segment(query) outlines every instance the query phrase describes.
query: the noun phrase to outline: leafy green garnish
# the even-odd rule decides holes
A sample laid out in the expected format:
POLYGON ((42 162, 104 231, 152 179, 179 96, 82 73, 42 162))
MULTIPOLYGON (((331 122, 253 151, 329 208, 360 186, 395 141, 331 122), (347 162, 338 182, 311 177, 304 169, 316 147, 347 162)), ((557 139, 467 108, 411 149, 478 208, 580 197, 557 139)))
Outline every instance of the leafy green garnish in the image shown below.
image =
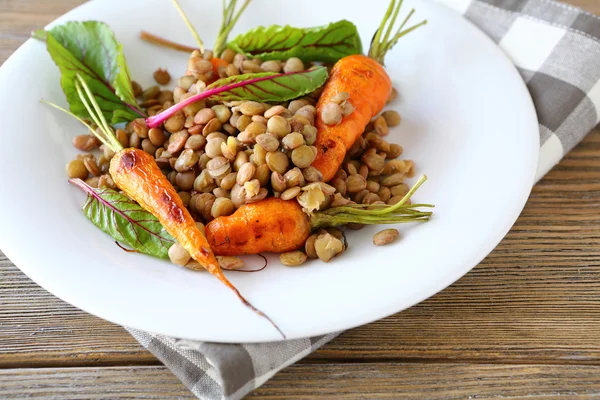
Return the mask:
POLYGON ((188 105, 203 99, 209 99, 215 101, 224 101, 247 100, 262 102, 281 102, 293 99, 312 92, 324 84, 329 76, 326 67, 318 67, 312 70, 283 74, 269 72, 239 75, 221 79, 208 86, 205 91, 190 97, 156 115, 146 119, 147 126, 151 128, 157 127, 167 119, 188 105))
POLYGON ((135 202, 126 196, 114 190, 107 188, 93 188, 81 180, 75 179, 70 181, 87 193, 88 197, 82 208, 84 215, 96 226, 119 242, 125 244, 142 253, 164 259, 168 258, 168 249, 175 243, 175 239, 167 232, 155 216, 145 210, 135 202))
POLYGON ((44 43, 47 39, 47 31, 46 31, 43 29, 39 29, 32 32, 31 35, 32 38, 40 41, 44 41, 44 43))
POLYGON ((325 26, 309 28, 299 28, 288 26, 273 25, 268 27, 260 26, 236 37, 227 45, 232 49, 249 57, 265 60, 283 60, 293 57, 298 57, 305 62, 312 61, 335 62, 344 57, 349 55, 362 53, 362 44, 356 26, 347 20, 342 20, 325 26))
POLYGON ((47 49, 54 61, 61 71, 61 85, 66 96, 72 112, 79 117, 88 119, 90 117, 75 88, 76 77, 77 73, 84 78, 98 102, 106 119, 114 123, 127 122, 145 115, 137 106, 130 79, 129 72, 122 49, 122 45, 118 43, 112 31, 105 23, 93 21, 69 22, 46 31, 35 31, 32 36, 37 39, 46 41, 47 49))
POLYGON ((228 89, 215 94, 210 97, 212 101, 225 101, 246 100, 262 102, 281 102, 296 98, 312 92, 324 84, 329 76, 326 67, 318 67, 313 70, 287 74, 278 74, 269 72, 238 75, 220 79, 207 87, 207 91, 218 88, 226 88, 228 89))

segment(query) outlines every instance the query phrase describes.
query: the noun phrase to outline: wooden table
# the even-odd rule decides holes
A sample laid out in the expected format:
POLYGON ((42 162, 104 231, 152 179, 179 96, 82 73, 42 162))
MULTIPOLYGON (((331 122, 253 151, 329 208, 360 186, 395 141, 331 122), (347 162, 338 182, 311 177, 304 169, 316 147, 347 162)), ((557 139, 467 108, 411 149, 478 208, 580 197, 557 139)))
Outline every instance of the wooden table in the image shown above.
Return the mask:
MULTIPOLYGON (((250 397, 272 399, 313 398, 317 395, 330 399, 369 398, 406 398, 441 399, 474 397, 545 398, 562 396, 570 398, 600 398, 600 131, 596 130, 538 184, 516 225, 493 253, 480 265, 451 287, 430 299, 402 313, 348 332, 297 364, 283 371, 250 397)), ((37 286, 0 253, 0 398, 44 397, 53 398, 192 398, 185 387, 154 357, 121 328, 70 306, 37 286)), ((4 61, 27 37, 32 28, 38 28, 84 1, 80 0, 0 0, 0 62, 4 61)), ((589 11, 600 14, 600 0, 569 0, 589 11)))

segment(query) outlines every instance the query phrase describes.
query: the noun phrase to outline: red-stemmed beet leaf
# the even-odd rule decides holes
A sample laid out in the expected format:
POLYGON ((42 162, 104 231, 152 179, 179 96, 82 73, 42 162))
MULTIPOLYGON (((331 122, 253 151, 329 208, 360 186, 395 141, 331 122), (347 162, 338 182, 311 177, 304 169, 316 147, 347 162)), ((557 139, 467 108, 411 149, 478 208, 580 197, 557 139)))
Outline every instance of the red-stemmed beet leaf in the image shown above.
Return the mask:
POLYGON ((156 115, 146 119, 147 127, 156 128, 169 118, 190 104, 205 99, 216 101, 250 100, 261 102, 281 102, 297 98, 314 91, 325 83, 328 77, 328 73, 326 67, 318 67, 312 70, 281 74, 267 72, 265 73, 244 74, 221 79, 208 86, 205 91, 190 97, 156 115))
POLYGON ((175 239, 167 232, 155 216, 148 212, 128 197, 110 188, 93 188, 80 179, 72 179, 68 181, 83 190, 88 196, 82 208, 84 215, 96 226, 116 240, 139 252, 160 258, 168 258, 168 249, 175 243, 175 239))
POLYGON ((262 60, 285 60, 296 56, 305 62, 314 61, 333 63, 346 56, 354 54, 362 54, 361 38, 355 25, 346 19, 323 26, 307 28, 274 25, 258 27, 237 36, 228 43, 228 47, 251 58, 258 58, 262 60))
POLYGON ((121 44, 116 39, 115 35, 107 24, 96 21, 71 21, 61 25, 55 26, 47 31, 41 30, 33 32, 32 37, 45 42, 48 51, 61 73, 61 85, 72 113, 81 118, 86 119, 90 117, 75 88, 76 76, 80 75, 87 83, 100 107, 105 118, 112 123, 127 122, 146 115, 138 106, 134 95, 129 72, 121 44))

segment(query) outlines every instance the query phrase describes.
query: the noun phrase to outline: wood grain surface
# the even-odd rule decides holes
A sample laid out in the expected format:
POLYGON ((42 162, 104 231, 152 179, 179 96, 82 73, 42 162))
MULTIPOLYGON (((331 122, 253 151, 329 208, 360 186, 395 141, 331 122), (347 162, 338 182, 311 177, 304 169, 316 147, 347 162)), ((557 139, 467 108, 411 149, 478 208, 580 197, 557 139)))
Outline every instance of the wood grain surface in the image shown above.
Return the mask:
MULTIPOLYGON (((535 187, 522 215, 502 243, 476 268, 448 289, 405 312, 347 332, 298 364, 285 370, 253 394, 252 398, 278 399, 326 397, 343 399, 366 398, 410 398, 445 399, 475 397, 582 398, 600 398, 600 162, 600 131, 594 131, 535 187)), ((0 253, 0 398, 40 397, 45 398, 189 398, 189 393, 177 379, 120 327, 80 311, 56 298, 31 281, 0 253)), ((4 61, 27 37, 31 30, 40 27, 84 1, 78 0, 0 0, 0 62, 4 61)), ((568 2, 600 15, 600 0, 570 0, 568 2)))
MULTIPOLYGON (((600 366, 542 365, 446 364, 398 363, 366 363, 362 364, 330 363, 317 365, 297 364, 282 371, 267 384, 257 390, 247 398, 278 400, 301 399, 421 399, 438 400, 477 398, 518 398, 538 399, 567 398, 592 399, 600 397, 600 366)), ((163 366, 143 367, 115 367, 95 368, 91 367, 23 369, 0 370, 0 385, 3 389, 2 398, 7 399, 31 398, 76 399, 191 399, 196 398, 163 366)))

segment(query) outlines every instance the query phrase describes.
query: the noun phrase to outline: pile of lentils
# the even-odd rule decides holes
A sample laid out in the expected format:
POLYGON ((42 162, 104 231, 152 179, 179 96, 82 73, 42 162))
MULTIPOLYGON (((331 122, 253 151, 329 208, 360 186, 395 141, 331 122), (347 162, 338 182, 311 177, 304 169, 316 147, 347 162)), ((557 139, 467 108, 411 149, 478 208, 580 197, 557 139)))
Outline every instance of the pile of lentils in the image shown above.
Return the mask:
MULTIPOLYGON (((322 174, 311 165, 316 157, 316 105, 321 89, 305 97, 275 105, 252 101, 216 102, 199 101, 189 105, 165 121, 162 128, 148 128, 143 118, 136 119, 114 133, 123 147, 135 147, 153 155, 158 165, 176 189, 183 202, 200 225, 218 217, 230 215, 241 206, 273 196, 288 200, 297 199, 306 212, 310 212, 350 204, 396 204, 410 190, 404 179, 414 176, 413 161, 398 159, 403 150, 400 145, 387 142, 384 138, 389 132, 389 127, 400 125, 401 117, 396 111, 386 111, 372 120, 363 134, 350 149, 343 164, 329 183, 322 182, 322 174), (320 196, 312 196, 316 190, 320 196)), ((202 54, 194 50, 189 59, 186 74, 177 79, 174 90, 161 89, 157 84, 144 90, 133 81, 134 93, 140 105, 151 117, 188 98, 205 90, 207 84, 215 79, 210 50, 202 54)), ((113 152, 104 146, 92 135, 81 135, 73 138, 73 146, 84 152, 66 166, 69 178, 81 178, 94 188, 105 187, 117 189, 108 171, 113 152), (102 150, 98 157, 92 152, 102 150)), ((294 57, 284 61, 249 59, 228 49, 220 56, 229 64, 219 67, 218 74, 220 78, 247 73, 268 72, 297 72, 313 67, 294 57)), ((315 233, 307 240, 305 250, 282 254, 281 261, 286 265, 300 265, 309 257, 327 261, 345 251, 346 243, 341 230, 334 228, 315 233)), ((323 109, 321 116, 324 123, 334 126, 354 111, 347 92, 337 94, 323 109)), ((167 70, 159 69, 154 73, 154 80, 160 85, 168 85, 172 80, 167 70)), ((390 243, 399 235, 378 233, 373 243, 380 245, 390 243)), ((395 88, 388 102, 398 97, 395 88)), ((361 226, 349 226, 357 230, 361 226)))

